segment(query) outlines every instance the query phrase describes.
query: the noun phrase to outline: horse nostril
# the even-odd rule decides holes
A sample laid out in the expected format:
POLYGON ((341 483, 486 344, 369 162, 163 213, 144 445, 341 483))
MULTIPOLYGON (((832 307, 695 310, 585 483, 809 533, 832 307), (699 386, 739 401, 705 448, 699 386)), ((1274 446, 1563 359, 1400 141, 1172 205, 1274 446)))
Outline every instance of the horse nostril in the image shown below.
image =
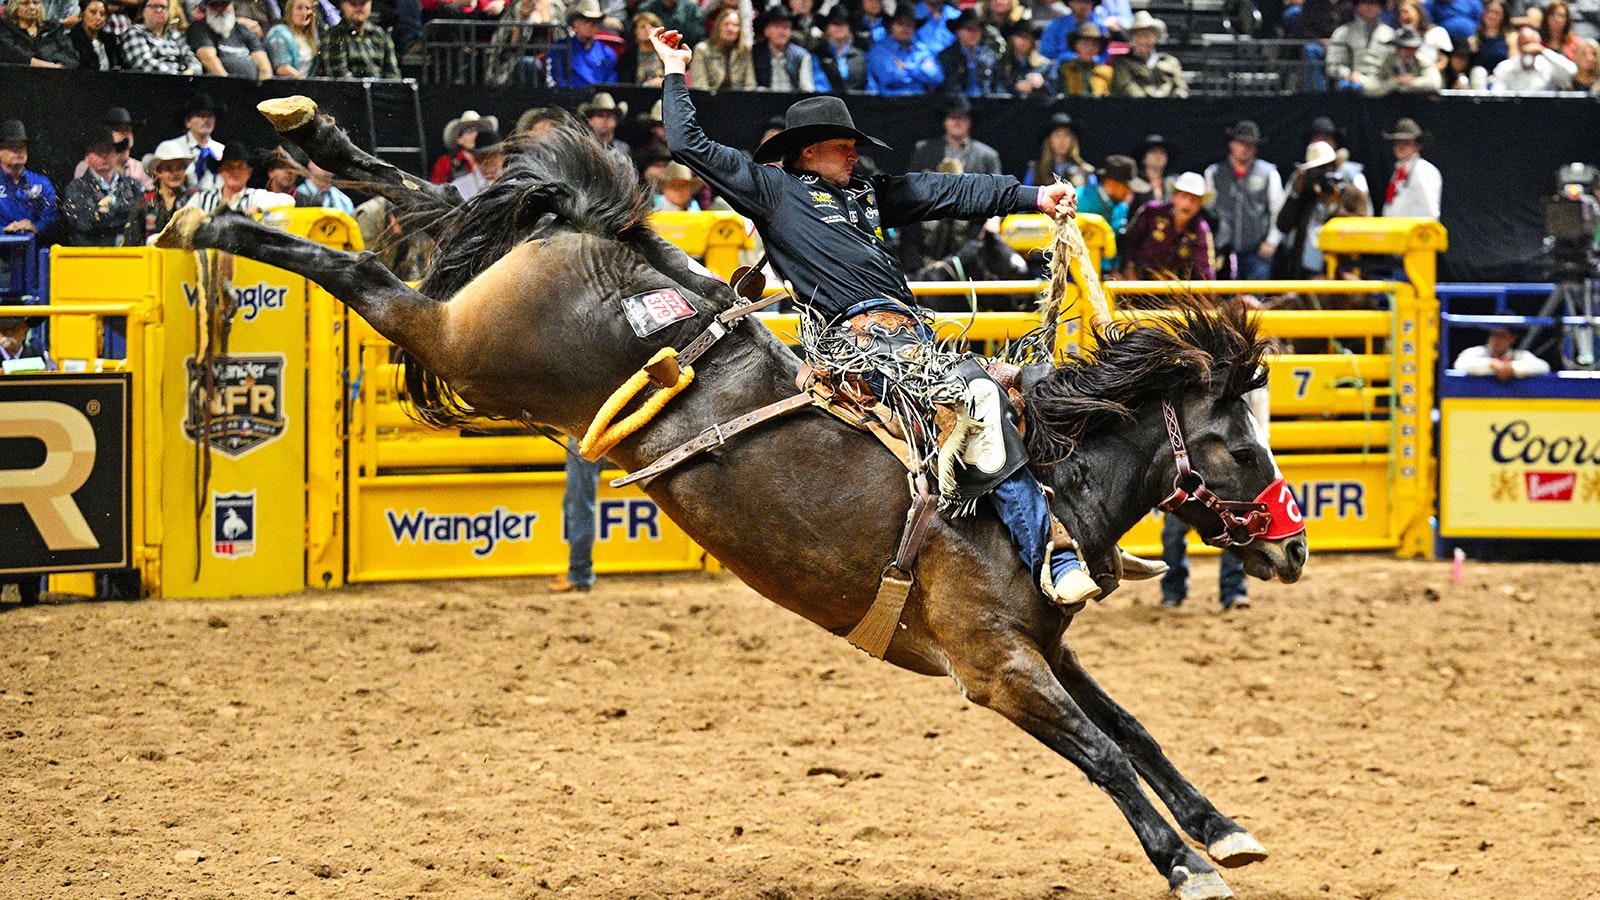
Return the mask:
POLYGON ((1308 557, 1308 549, 1304 541, 1300 540, 1292 543, 1287 549, 1287 555, 1291 563, 1297 568, 1303 567, 1307 561, 1308 557))

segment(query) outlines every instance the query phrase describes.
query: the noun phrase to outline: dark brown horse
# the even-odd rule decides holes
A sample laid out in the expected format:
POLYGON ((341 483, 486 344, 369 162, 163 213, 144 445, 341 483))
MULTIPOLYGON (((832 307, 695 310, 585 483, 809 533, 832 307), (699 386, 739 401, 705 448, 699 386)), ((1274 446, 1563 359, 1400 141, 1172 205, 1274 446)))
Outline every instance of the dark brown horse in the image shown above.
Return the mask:
MULTIPOLYGON (((417 291, 405 286, 367 254, 334 251, 235 216, 185 215, 163 237, 165 246, 217 248, 300 273, 322 285, 409 354, 409 394, 435 422, 466 411, 553 426, 574 437, 583 435, 608 397, 662 347, 682 347, 705 329, 712 316, 741 302, 724 283, 704 273, 644 225, 648 208, 629 165, 605 153, 586 133, 561 129, 523 147, 493 187, 445 217, 435 267, 417 291), (623 300, 661 289, 677 290, 697 313, 640 338, 624 313, 623 300)), ((885 659, 912 672, 953 677, 966 697, 1005 716, 1082 769, 1123 811, 1153 864, 1183 899, 1232 896, 1216 870, 1162 816, 1140 787, 1141 775, 1188 835, 1225 867, 1263 859, 1266 850, 1179 774, 1144 728, 1091 679, 1063 639, 1072 614, 1045 601, 988 507, 972 518, 933 522, 915 566, 915 585, 885 659)), ((1262 379, 1260 342, 1242 314, 1210 314, 1195 308, 1170 329, 1150 325, 1102 330, 1097 361, 1030 367, 1031 446, 1056 494, 1053 508, 1095 560, 1171 490, 1177 468, 1161 409, 1170 401, 1194 467, 1219 497, 1249 500, 1275 480, 1275 465, 1239 394, 1262 379)), ((803 409, 695 457, 649 483, 648 494, 695 540, 758 592, 837 635, 849 631, 867 612, 908 510, 905 471, 873 438, 816 409, 803 409)), ((634 472, 712 425, 794 394, 798 359, 765 327, 746 320, 699 361, 695 382, 608 456, 634 472)), ((444 203, 430 189, 361 153, 313 106, 274 102, 262 110, 327 169, 385 182, 391 193, 426 208, 444 203)), ((1296 581, 1307 558, 1303 535, 1233 547, 1254 576, 1296 581)), ((1222 531, 1220 515, 1193 502, 1178 511, 1205 535, 1222 531)))

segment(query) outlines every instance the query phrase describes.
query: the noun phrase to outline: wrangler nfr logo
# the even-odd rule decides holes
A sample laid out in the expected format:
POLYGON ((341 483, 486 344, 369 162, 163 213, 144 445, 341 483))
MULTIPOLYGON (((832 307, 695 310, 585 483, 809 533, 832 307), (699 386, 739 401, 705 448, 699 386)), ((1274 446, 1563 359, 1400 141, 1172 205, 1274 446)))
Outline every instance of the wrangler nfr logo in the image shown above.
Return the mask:
POLYGON ((230 457, 239 457, 282 436, 287 423, 282 404, 283 374, 286 358, 281 354, 220 356, 211 363, 212 384, 208 399, 203 403, 201 395, 203 368, 192 359, 186 361, 188 380, 188 413, 182 427, 190 440, 198 441, 203 433, 208 435, 211 448, 230 457))
POLYGON ((0 378, 0 570, 22 572, 77 571, 128 566, 130 538, 129 378, 128 374, 0 378))

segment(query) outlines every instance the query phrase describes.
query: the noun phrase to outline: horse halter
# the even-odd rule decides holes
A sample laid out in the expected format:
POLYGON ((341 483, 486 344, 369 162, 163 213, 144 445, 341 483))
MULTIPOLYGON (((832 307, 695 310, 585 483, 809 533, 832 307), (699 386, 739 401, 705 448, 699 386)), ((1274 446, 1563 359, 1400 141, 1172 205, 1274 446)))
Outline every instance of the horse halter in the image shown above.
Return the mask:
POLYGON ((1192 469, 1176 411, 1170 400, 1162 399, 1164 419, 1177 468, 1173 492, 1157 506, 1165 513, 1175 513, 1186 504, 1198 503, 1215 513, 1221 521, 1221 530, 1213 534, 1201 534, 1203 541, 1208 545, 1220 548, 1248 545, 1258 537, 1267 536, 1271 539, 1280 539, 1304 531, 1303 521, 1283 479, 1277 479, 1251 502, 1221 500, 1208 489, 1201 474, 1192 469), (1273 529, 1274 515, 1269 510, 1276 507, 1285 520, 1278 529, 1273 529))

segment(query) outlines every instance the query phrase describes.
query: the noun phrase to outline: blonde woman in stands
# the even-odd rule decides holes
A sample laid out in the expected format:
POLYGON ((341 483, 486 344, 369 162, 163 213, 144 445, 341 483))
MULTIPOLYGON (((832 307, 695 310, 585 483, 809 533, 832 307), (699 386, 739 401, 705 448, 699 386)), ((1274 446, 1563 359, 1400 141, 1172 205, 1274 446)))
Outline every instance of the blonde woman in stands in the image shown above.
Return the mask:
POLYGON ((708 38, 694 49, 687 80, 694 88, 714 91, 723 90, 752 90, 757 86, 750 51, 744 41, 741 16, 737 9, 724 6, 715 13, 708 24, 708 38))
POLYGON ((274 75, 278 77, 301 79, 313 74, 322 28, 316 0, 287 0, 284 20, 271 27, 263 41, 274 75))
POLYGON ((42 0, 8 0, 0 17, 0 63, 51 68, 78 68, 78 54, 67 32, 59 23, 45 18, 42 0))

